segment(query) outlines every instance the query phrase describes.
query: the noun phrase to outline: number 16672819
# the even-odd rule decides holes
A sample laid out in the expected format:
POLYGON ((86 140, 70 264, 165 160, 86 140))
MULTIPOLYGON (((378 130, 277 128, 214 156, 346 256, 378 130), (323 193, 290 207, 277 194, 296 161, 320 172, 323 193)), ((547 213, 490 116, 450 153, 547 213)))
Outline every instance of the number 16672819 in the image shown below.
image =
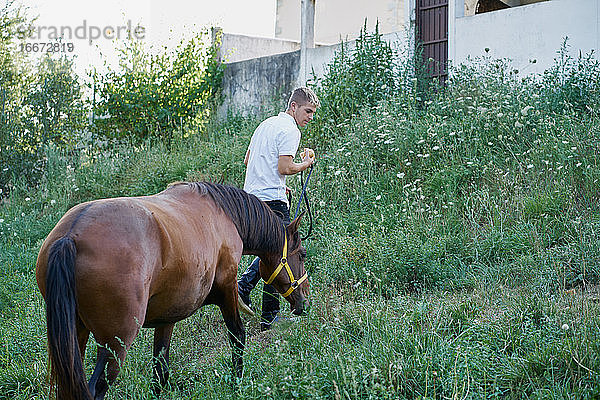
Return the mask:
POLYGON ((74 43, 70 42, 66 43, 52 42, 47 43, 45 42, 35 43, 20 43, 20 50, 26 52, 31 52, 38 53, 44 52, 48 53, 67 52, 74 52, 74 43))

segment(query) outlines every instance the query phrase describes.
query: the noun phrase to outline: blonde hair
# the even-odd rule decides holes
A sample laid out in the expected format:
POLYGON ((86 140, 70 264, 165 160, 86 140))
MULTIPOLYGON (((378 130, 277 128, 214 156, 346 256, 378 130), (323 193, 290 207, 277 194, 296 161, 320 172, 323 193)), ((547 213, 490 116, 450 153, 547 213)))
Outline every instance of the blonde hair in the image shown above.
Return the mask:
POLYGON ((291 95, 288 102, 288 110, 291 106, 291 103, 294 102, 301 106, 308 104, 310 104, 316 107, 320 107, 320 102, 317 95, 314 92, 314 91, 307 87, 299 87, 294 90, 291 95))

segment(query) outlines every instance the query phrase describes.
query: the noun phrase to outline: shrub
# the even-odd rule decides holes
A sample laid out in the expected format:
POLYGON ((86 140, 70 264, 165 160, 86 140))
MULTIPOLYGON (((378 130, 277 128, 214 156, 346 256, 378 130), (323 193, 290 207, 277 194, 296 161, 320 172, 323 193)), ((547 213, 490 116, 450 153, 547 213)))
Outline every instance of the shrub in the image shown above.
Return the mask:
POLYGON ((205 121, 211 105, 218 93, 221 83, 223 66, 217 60, 215 46, 207 46, 205 42, 208 35, 207 30, 186 42, 182 41, 177 49, 172 53, 151 54, 146 50, 141 42, 133 40, 127 41, 120 50, 120 69, 110 69, 106 76, 99 77, 99 100, 94 112, 102 118, 96 120, 96 125, 102 135, 121 138, 130 137, 137 140, 151 138, 160 138, 170 144, 174 131, 197 118, 205 121))
POLYGON ((312 77, 322 105, 315 118, 316 131, 311 131, 310 140, 317 142, 328 139, 331 132, 337 131, 336 126, 359 114, 363 106, 369 108, 377 105, 381 101, 390 99, 399 88, 397 63, 398 55, 389 42, 384 41, 379 31, 377 23, 374 32, 367 32, 366 23, 352 47, 347 43, 343 43, 340 51, 336 53, 333 60, 327 67, 327 71, 323 78, 312 77))
POLYGON ((76 133, 83 125, 85 111, 82 104, 80 87, 72 66, 72 60, 65 58, 56 59, 46 56, 36 65, 29 59, 28 54, 19 50, 19 44, 23 42, 22 27, 26 26, 28 20, 22 8, 9 1, 2 10, 0 21, 1 34, 0 39, 0 162, 0 193, 6 194, 19 180, 28 184, 36 184, 43 175, 45 160, 45 151, 44 146, 51 143, 63 147, 69 143, 76 133))
POLYGON ((566 109, 572 109, 580 114, 597 110, 600 103, 600 64, 593 51, 585 55, 580 54, 575 60, 569 53, 568 38, 565 38, 552 67, 544 72, 542 79, 541 94, 548 112, 561 112, 566 109))

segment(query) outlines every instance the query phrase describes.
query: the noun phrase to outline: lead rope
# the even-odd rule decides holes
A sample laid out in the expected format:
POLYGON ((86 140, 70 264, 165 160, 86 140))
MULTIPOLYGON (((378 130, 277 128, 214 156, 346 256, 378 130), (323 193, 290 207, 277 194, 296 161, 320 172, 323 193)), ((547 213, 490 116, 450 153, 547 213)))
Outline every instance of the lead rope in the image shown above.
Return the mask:
MULTIPOLYGON (((313 165, 311 165, 309 172, 306 179, 303 183, 303 186, 300 198, 298 202, 294 218, 295 220, 298 215, 299 211, 303 198, 304 200, 307 211, 309 218, 309 229, 305 237, 302 237, 301 240, 303 241, 310 237, 313 227, 313 219, 311 211, 307 193, 306 192, 309 180, 313 170, 313 165)), ((303 170, 301 173, 301 183, 303 180, 303 170)))

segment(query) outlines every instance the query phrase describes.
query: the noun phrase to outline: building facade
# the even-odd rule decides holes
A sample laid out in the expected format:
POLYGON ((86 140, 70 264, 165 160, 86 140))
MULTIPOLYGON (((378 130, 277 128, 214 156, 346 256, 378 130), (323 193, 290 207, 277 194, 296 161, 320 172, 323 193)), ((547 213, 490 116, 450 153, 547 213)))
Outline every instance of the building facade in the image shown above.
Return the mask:
MULTIPOLYGON (((315 17, 314 26, 315 42, 321 44, 331 44, 338 43, 343 40, 351 40, 357 37, 366 20, 368 28, 371 32, 378 21, 381 34, 396 32, 402 30, 406 20, 407 5, 405 0, 315 0, 315 17)), ((275 35, 276 38, 296 41, 300 41, 301 27, 301 0, 277 0, 275 35)))

